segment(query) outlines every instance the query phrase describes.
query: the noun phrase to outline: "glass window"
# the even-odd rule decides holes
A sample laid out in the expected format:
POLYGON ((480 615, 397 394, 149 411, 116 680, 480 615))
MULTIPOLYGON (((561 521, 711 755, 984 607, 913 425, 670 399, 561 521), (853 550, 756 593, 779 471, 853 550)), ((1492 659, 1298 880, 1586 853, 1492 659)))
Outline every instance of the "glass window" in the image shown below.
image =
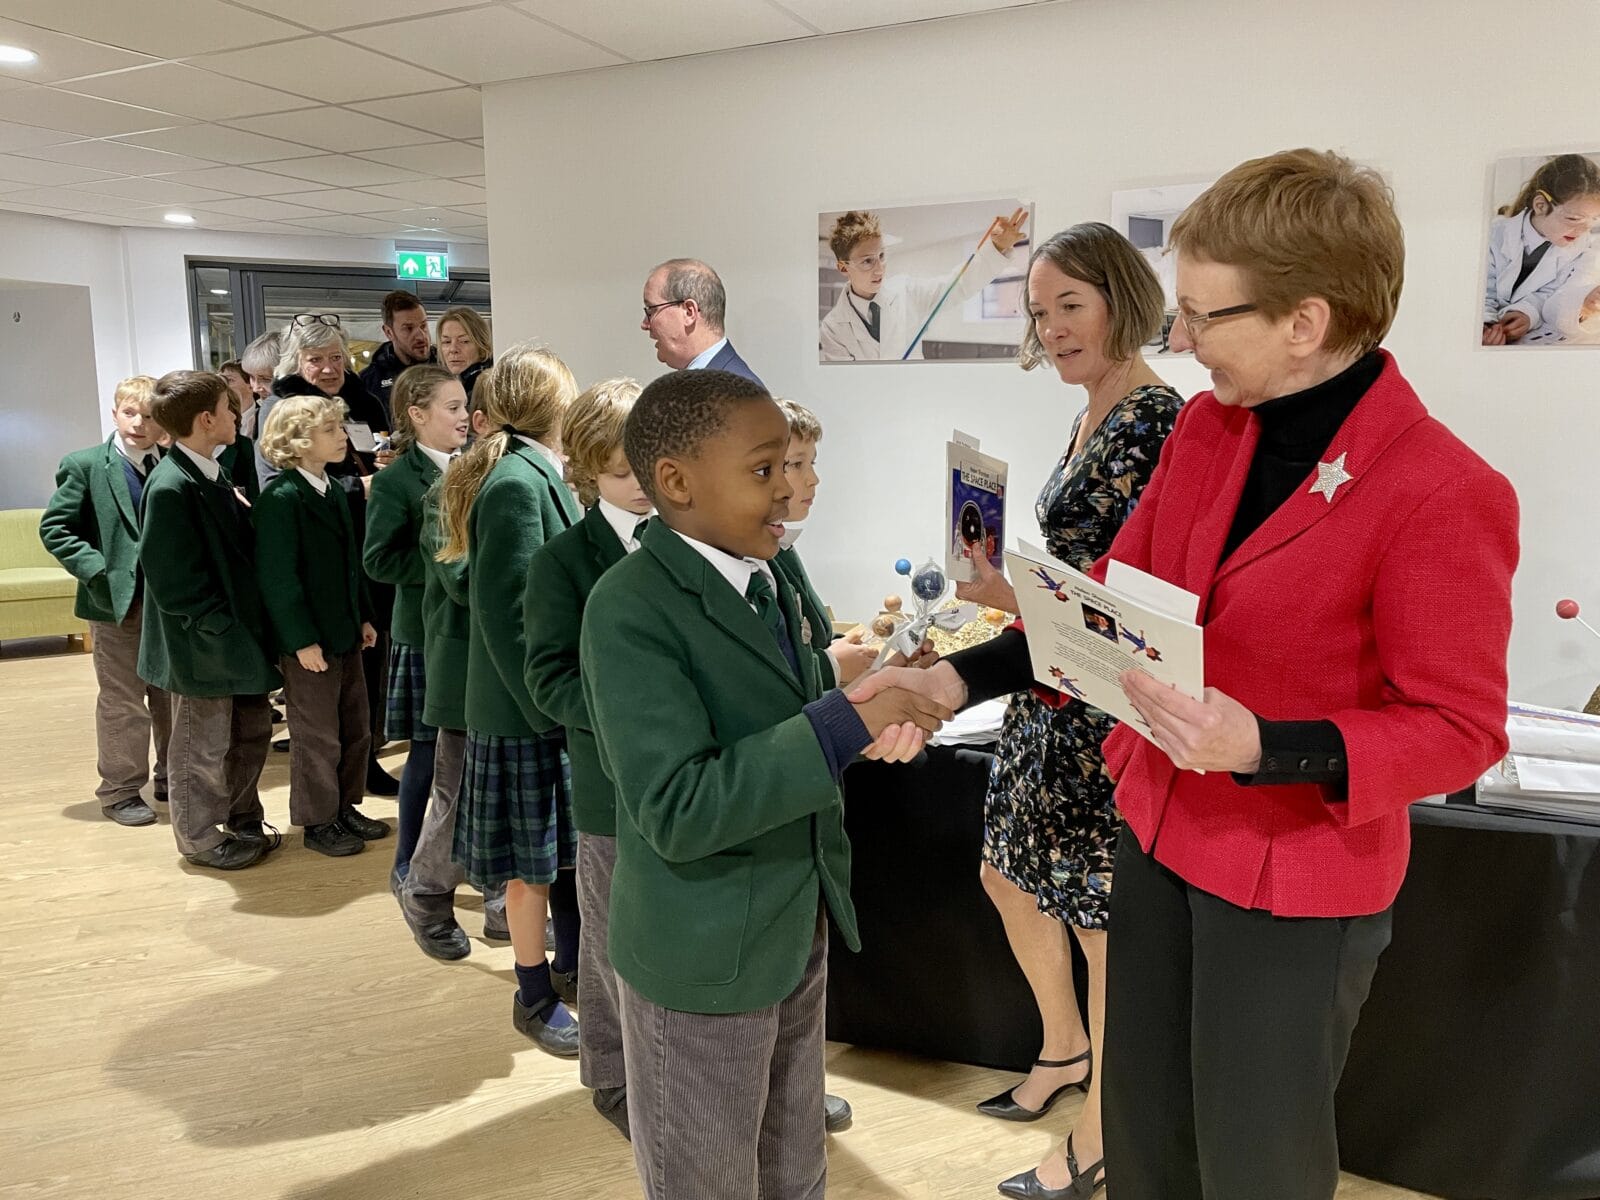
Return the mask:
POLYGON ((192 270, 194 296, 196 359, 198 368, 215 370, 224 362, 236 357, 235 313, 227 268, 205 267, 192 270))

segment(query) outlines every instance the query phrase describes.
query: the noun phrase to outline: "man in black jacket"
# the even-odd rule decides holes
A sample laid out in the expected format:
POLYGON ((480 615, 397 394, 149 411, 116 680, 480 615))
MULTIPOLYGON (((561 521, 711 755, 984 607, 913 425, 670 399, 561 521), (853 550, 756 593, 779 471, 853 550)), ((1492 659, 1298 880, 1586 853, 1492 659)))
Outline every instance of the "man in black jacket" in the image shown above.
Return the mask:
POLYGON ((383 332, 388 340, 375 351, 368 367, 359 374, 366 389, 382 401, 385 411, 389 411, 391 390, 395 379, 410 365, 436 362, 436 352, 431 342, 427 313, 420 299, 412 292, 401 289, 389 292, 382 301, 383 332))

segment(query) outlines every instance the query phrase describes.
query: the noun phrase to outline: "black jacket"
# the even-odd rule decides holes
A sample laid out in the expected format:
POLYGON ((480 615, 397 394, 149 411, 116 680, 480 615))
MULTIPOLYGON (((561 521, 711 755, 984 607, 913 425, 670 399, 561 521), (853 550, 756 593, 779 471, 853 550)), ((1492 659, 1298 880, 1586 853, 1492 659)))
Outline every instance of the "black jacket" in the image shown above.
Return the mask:
POLYGON ((471 401, 476 381, 482 372, 493 365, 494 360, 492 356, 471 365, 460 373, 459 377, 469 401, 471 401))
MULTIPOLYGON (((386 412, 392 421, 391 393, 394 382, 406 367, 395 351, 391 342, 386 341, 375 351, 368 367, 360 373, 359 378, 367 390, 381 401, 386 412)), ((432 364, 437 362, 437 349, 431 346, 426 362, 432 364)))

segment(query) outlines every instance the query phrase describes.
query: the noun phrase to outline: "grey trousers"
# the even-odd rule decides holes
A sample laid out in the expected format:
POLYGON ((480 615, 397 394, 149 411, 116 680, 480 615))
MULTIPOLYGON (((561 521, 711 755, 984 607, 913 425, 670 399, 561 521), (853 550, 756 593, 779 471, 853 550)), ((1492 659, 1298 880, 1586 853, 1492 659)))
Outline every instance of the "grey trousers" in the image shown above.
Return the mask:
POLYGON ((827 926, 820 916, 804 975, 794 991, 777 1005, 741 1014, 696 1014, 665 1009, 644 998, 618 976, 626 1061, 629 1119, 636 1162, 647 1200, 820 1200, 825 1190, 824 1038, 827 926))
MULTIPOLYGON (((400 894, 401 903, 410 914, 424 923, 442 920, 453 915, 454 894, 465 874, 452 858, 455 825, 463 788, 467 738, 465 731, 440 728, 436 740, 433 782, 423 823, 400 894)), ((485 893, 484 915, 489 924, 504 925, 504 885, 485 893)))
POLYGON ((303 668, 294 655, 280 658, 290 740, 290 822, 306 828, 334 821, 342 807, 359 805, 364 795, 371 736, 365 677, 359 650, 339 655, 325 655, 328 670, 316 673, 303 668))
POLYGON ((98 687, 95 715, 97 767, 101 782, 95 793, 103 810, 138 796, 145 783, 153 778, 157 792, 167 792, 168 745, 172 728, 172 700, 168 692, 145 683, 136 673, 142 625, 142 600, 136 599, 122 623, 90 621, 93 639, 92 656, 98 687), (156 750, 153 777, 150 763, 152 739, 156 750))
POLYGON ((616 859, 616 838, 579 832, 576 881, 582 928, 578 960, 579 991, 581 1000, 579 1079, 586 1088, 611 1089, 626 1084, 617 977, 610 964, 608 949, 609 898, 616 859))
POLYGON ((173 693, 173 729, 168 751, 170 818, 178 848, 185 856, 207 851, 227 839, 222 824, 235 829, 241 822, 263 820, 264 812, 258 793, 259 777, 270 748, 271 712, 266 695, 196 698, 173 693))

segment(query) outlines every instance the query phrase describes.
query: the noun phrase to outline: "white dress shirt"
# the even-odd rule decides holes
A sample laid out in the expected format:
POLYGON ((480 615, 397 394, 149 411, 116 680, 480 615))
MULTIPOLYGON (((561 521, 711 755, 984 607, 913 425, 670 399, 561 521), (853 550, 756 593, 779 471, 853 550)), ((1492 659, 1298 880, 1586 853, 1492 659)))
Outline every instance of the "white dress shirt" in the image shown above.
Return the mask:
POLYGON ((329 486, 329 482, 325 474, 321 476, 312 473, 302 466, 297 465, 295 469, 305 478, 309 481, 319 496, 326 495, 329 486))
POLYGON ((769 564, 762 560, 737 557, 674 530, 675 534, 708 561, 749 605, 756 612, 755 605, 746 598, 746 592, 752 575, 758 571, 764 575, 775 597, 778 593, 776 579, 769 564))
POLYGON ((454 458, 453 454, 434 449, 417 441, 416 445, 419 450, 443 472, 447 471, 454 458))
POLYGON ((566 476, 565 465, 560 455, 554 450, 533 438, 518 433, 515 439, 532 448, 554 466, 558 476, 564 480, 566 476))
POLYGON ((119 432, 113 439, 113 444, 118 453, 134 465, 142 477, 146 477, 160 459, 156 448, 152 446, 144 450, 136 450, 129 448, 119 432))
POLYGON ((174 442, 176 448, 184 453, 197 465, 208 480, 215 482, 219 480, 221 475, 221 467, 215 458, 200 454, 181 441, 174 442))
POLYGON ((648 520, 652 514, 637 515, 611 503, 603 498, 598 498, 597 505, 602 515, 613 530, 627 553, 632 554, 641 544, 634 536, 634 532, 640 522, 648 520))
POLYGON ((707 364, 720 353, 722 349, 728 345, 728 337, 722 338, 693 359, 685 366, 684 370, 696 370, 706 368, 707 364))

